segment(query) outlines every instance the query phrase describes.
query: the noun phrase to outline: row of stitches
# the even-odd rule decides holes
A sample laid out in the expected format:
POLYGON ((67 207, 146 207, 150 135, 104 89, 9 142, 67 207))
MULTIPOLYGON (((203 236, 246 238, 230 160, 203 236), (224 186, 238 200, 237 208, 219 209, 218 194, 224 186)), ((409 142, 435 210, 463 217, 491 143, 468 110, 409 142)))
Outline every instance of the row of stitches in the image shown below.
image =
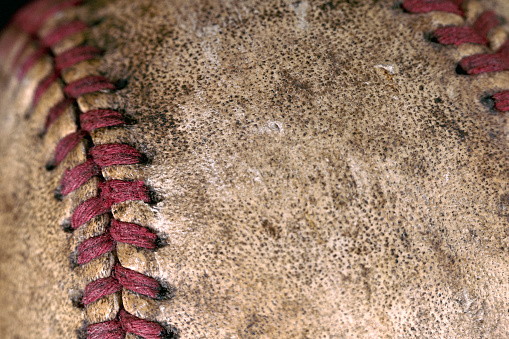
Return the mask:
MULTIPOLYGON (((77 100, 80 96, 99 91, 114 91, 118 88, 109 79, 99 76, 88 76, 65 84, 61 72, 77 63, 96 59, 102 55, 98 48, 85 44, 77 45, 57 53, 53 47, 78 33, 82 33, 89 27, 84 22, 77 20, 61 23, 48 33, 40 36, 41 27, 56 14, 82 3, 78 0, 64 1, 42 0, 30 4, 18 12, 12 21, 12 25, 28 34, 30 43, 36 45, 36 51, 23 60, 18 68, 17 77, 21 80, 40 58, 49 55, 53 61, 53 71, 39 83, 33 96, 32 106, 36 106, 43 95, 54 82, 62 82, 64 86, 64 98, 50 109, 47 115, 43 135, 50 127, 69 107, 74 107, 78 113, 77 130, 63 138, 57 145, 53 159, 46 167, 50 170, 59 165, 70 151, 84 139, 86 144, 92 145, 91 132, 100 128, 126 125, 128 121, 119 111, 108 109, 96 109, 81 113, 77 100)), ((107 253, 115 253, 118 241, 147 249, 157 249, 161 244, 160 239, 148 229, 137 224, 124 222, 114 219, 111 208, 115 204, 130 201, 140 200, 147 203, 151 202, 148 190, 142 181, 106 180, 102 175, 102 168, 114 165, 130 165, 144 162, 144 156, 133 147, 125 144, 102 144, 87 148, 87 160, 83 163, 65 171, 55 197, 61 199, 83 185, 93 177, 98 177, 98 196, 86 200, 76 207, 71 217, 70 230, 74 230, 101 215, 107 215, 110 221, 104 234, 90 238, 82 242, 77 248, 76 265, 83 265, 107 253)), ((156 299, 162 298, 165 290, 155 279, 122 266, 115 255, 115 262, 109 277, 97 279, 86 286, 81 303, 86 307, 104 297, 127 290, 156 299)), ((115 319, 87 325, 86 335, 90 339, 111 339, 124 338, 128 332, 149 339, 158 339, 172 336, 172 333, 158 323, 145 320, 130 314, 124 310, 121 302, 115 319)))
MULTIPOLYGON (((502 20, 492 11, 486 11, 480 15, 474 23, 470 26, 451 26, 438 28, 431 35, 431 40, 441 44, 458 46, 467 43, 482 45, 489 47, 490 43, 488 39, 488 35, 492 29, 502 24, 502 20)), ((504 71, 509 70, 509 40, 506 40, 503 44, 491 53, 473 55, 462 58, 458 64, 456 70, 458 74, 473 75, 487 73, 504 71)), ((406 0, 403 4, 403 8, 410 13, 425 13, 435 11, 439 11, 451 13, 466 17, 462 5, 467 0, 406 0)), ((487 98, 496 110, 503 111, 509 111, 509 90, 505 90, 491 95, 487 98)))

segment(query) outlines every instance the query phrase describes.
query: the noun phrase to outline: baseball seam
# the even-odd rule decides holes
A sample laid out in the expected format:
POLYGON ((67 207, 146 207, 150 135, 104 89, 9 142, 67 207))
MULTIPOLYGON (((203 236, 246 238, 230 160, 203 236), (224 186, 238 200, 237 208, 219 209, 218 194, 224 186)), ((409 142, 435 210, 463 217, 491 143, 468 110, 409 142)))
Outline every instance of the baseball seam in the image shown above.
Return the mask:
MULTIPOLYGON (((39 32, 44 23, 56 14, 82 4, 80 0, 57 2, 53 0, 40 0, 30 4, 18 11, 10 25, 30 35, 23 49, 30 44, 35 44, 38 48, 22 62, 17 72, 18 79, 22 80, 30 69, 44 56, 49 56, 53 64, 53 70, 47 77, 40 81, 33 94, 32 107, 36 107, 44 93, 56 82, 64 83, 64 98, 48 110, 42 137, 57 119, 71 106, 75 108, 77 113, 77 130, 63 138, 57 145, 53 159, 45 166, 49 171, 60 165, 67 155, 72 150, 82 141, 86 141, 87 160, 83 163, 66 170, 55 193, 56 199, 61 199, 80 187, 94 177, 98 178, 98 195, 82 202, 73 212, 68 230, 73 231, 98 216, 107 215, 110 221, 105 233, 85 240, 78 246, 74 266, 83 265, 107 253, 112 252, 115 262, 108 277, 95 280, 86 285, 81 303, 85 307, 104 297, 127 290, 155 299, 163 298, 166 291, 156 279, 122 266, 116 254, 117 242, 125 243, 151 250, 161 247, 162 241, 155 234, 145 227, 115 219, 112 213, 112 205, 128 201, 142 201, 148 203, 152 202, 149 192, 143 181, 132 181, 112 179, 108 180, 102 174, 102 168, 114 165, 131 165, 146 162, 146 157, 132 146, 118 143, 97 145, 93 144, 91 133, 98 128, 123 126, 130 121, 115 109, 98 109, 82 112, 77 103, 78 98, 87 94, 100 91, 116 91, 118 86, 103 76, 88 76, 66 83, 61 75, 62 71, 80 62, 101 58, 101 50, 86 43, 55 54, 51 48, 74 34, 84 31, 90 27, 84 22, 77 20, 61 23, 50 32, 41 37, 39 32)), ((86 336, 90 339, 109 339, 124 338, 128 332, 149 339, 169 338, 175 335, 174 329, 168 330, 159 323, 146 320, 130 314, 125 310, 119 297, 119 310, 114 320, 87 325, 86 336)))
MULTIPOLYGON (((502 20, 492 11, 484 11, 471 26, 449 26, 436 29, 430 36, 431 40, 444 45, 452 45, 457 46, 467 43, 489 46, 488 34, 494 28, 502 24, 502 20)), ((472 75, 504 71, 509 70, 509 40, 507 40, 499 47, 490 53, 477 54, 464 57, 460 60, 456 68, 457 74, 472 75)), ((411 13, 426 13, 435 11, 439 11, 451 13, 466 17, 462 5, 467 0, 405 0, 402 5, 403 9, 411 13)), ((489 103, 490 108, 494 108, 499 111, 509 111, 509 90, 498 92, 483 98, 484 102, 489 103)))

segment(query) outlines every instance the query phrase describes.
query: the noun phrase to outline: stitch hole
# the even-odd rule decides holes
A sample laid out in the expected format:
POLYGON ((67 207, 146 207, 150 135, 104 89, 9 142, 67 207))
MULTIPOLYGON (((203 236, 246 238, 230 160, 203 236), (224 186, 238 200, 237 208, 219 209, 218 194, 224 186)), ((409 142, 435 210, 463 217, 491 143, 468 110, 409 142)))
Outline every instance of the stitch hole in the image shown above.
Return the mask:
POLYGON ((156 299, 159 300, 166 300, 170 299, 174 297, 176 288, 174 287, 169 286, 164 283, 161 283, 159 280, 160 290, 157 295, 156 299))
POLYGON ((79 266, 77 262, 77 251, 73 251, 69 256, 69 263, 71 270, 73 270, 77 268, 79 266))
POLYGON ((141 153, 140 151, 141 156, 137 159, 139 159, 139 164, 144 165, 150 165, 152 163, 152 159, 144 153, 141 153))
POLYGON ((425 33, 424 36, 425 40, 430 42, 432 43, 439 44, 439 43, 438 39, 434 33, 435 32, 427 32, 429 33, 425 33))
POLYGON ((148 193, 150 200, 150 204, 156 204, 162 201, 163 199, 161 195, 151 188, 146 187, 148 188, 148 193))
POLYGON ((59 187, 56 188, 54 192, 54 197, 57 201, 61 201, 63 200, 63 196, 61 192, 61 188, 59 184, 59 187))
POLYGON ((398 1, 394 2, 391 8, 395 10, 401 10, 405 12, 406 13, 408 13, 408 11, 406 11, 403 7, 403 1, 398 1))
POLYGON ((70 297, 73 307, 81 309, 84 309, 84 305, 82 301, 83 295, 84 294, 81 293, 74 295, 70 297))
POLYGON ((177 339, 180 337, 178 331, 175 327, 167 325, 168 326, 163 326, 165 329, 165 333, 162 333, 162 339, 177 339))
POLYGON ((480 99, 481 104, 486 107, 490 110, 494 110, 495 106, 495 101, 491 95, 486 95, 480 99))
POLYGON ((459 63, 458 63, 455 69, 456 74, 461 75, 468 75, 468 72, 464 69, 463 68, 459 63))
MULTIPOLYGON (((58 165, 57 165, 56 161, 53 156, 53 158, 46 163, 45 167, 46 171, 51 171, 55 170, 58 165)), ((84 140, 83 138, 82 140, 84 140)))
POLYGON ((166 239, 159 236, 157 236, 157 239, 155 241, 156 249, 154 251, 158 250, 159 249, 168 245, 168 243, 166 239))
POLYGON ((65 220, 64 220, 61 225, 62 230, 67 233, 73 233, 74 229, 72 227, 70 218, 65 220))
POLYGON ((121 90, 128 86, 128 79, 126 78, 123 79, 120 79, 115 82, 114 85, 115 86, 117 90, 121 90))
MULTIPOLYGON (((133 116, 129 114, 123 109, 117 109, 117 113, 118 111, 122 115, 125 120, 125 122, 124 126, 127 125, 134 125, 138 123, 138 120, 133 116)), ((110 128, 114 128, 116 126, 114 126, 110 128)))
POLYGON ((56 168, 56 164, 54 160, 51 160, 46 163, 45 168, 47 171, 51 171, 55 169, 56 168))
POLYGON ((88 23, 89 26, 92 27, 100 25, 105 19, 104 17, 99 17, 101 18, 98 18, 88 23))

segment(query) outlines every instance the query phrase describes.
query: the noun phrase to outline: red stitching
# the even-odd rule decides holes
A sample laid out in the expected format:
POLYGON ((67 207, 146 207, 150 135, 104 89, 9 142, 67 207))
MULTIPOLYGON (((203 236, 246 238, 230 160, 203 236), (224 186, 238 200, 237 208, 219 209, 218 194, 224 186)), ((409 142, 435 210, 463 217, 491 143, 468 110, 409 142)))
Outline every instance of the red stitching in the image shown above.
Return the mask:
POLYGON ((55 45, 67 37, 72 35, 83 31, 89 27, 83 21, 72 21, 74 22, 69 22, 61 25, 56 28, 45 36, 45 37, 40 40, 40 45, 46 47, 51 47, 55 45))
POLYGON ((42 13, 47 13, 51 7, 53 1, 49 0, 44 0, 40 1, 35 1, 28 4, 20 9, 15 15, 12 20, 12 24, 18 27, 22 30, 32 35, 33 35, 38 31, 45 21, 44 15, 39 15, 42 13), (37 13, 37 15, 33 14, 37 13))
MULTIPOLYGON (((57 28, 40 41, 40 47, 30 55, 27 58, 24 62, 18 73, 18 79, 22 79, 26 74, 27 71, 41 58, 48 53, 50 47, 52 47, 63 39, 73 34, 77 33, 86 29, 87 25, 80 21, 77 21, 68 23, 57 28)), ((80 61, 90 59, 96 56, 99 52, 97 48, 90 46, 81 46, 73 50, 69 51, 55 58, 55 66, 56 74, 59 74, 59 71, 80 61)))
POLYGON ((67 195, 78 188, 89 180, 92 176, 98 176, 101 174, 101 170, 99 166, 95 163, 93 159, 89 159, 84 163, 77 166, 71 169, 67 169, 64 174, 61 180, 60 185, 60 193, 63 197, 67 195))
POLYGON ((45 55, 47 54, 48 50, 47 48, 38 48, 37 50, 27 57, 27 58, 23 63, 19 71, 18 72, 18 80, 20 80, 25 76, 29 69, 31 69, 36 62, 45 55))
POLYGON ((89 151, 89 153, 94 160, 94 162, 102 168, 103 167, 115 165, 124 165, 135 164, 139 163, 143 157, 141 153, 134 148, 128 145, 122 144, 105 144, 92 147, 89 151))
POLYGON ((103 109, 93 110, 87 112, 80 115, 80 120, 81 128, 89 132, 99 128, 107 127, 120 126, 126 123, 126 120, 123 115, 116 111, 103 109))
POLYGON ((140 201, 150 202, 148 191, 145 187, 142 181, 134 181, 111 180, 99 183, 99 188, 100 192, 99 196, 88 199, 76 208, 71 218, 71 225, 73 229, 75 229, 81 226, 95 217, 109 212, 113 204, 115 204, 127 201, 142 200, 140 201))
MULTIPOLYGON (((72 169, 67 169, 60 183, 60 195, 65 196, 81 186, 93 176, 100 175, 101 168, 114 165, 127 165, 140 163, 144 156, 134 148, 128 145, 120 144, 106 144, 92 147, 89 151, 91 158, 84 163, 77 166, 72 169)), ((57 147, 57 154, 54 162, 51 167, 59 164, 70 150, 75 147, 76 143, 89 133, 83 130, 69 135, 62 140, 57 147), (73 140, 66 140, 68 138, 73 140)))
POLYGON ((127 201, 134 201, 138 200, 143 201, 149 203, 150 199, 147 189, 142 181, 126 181, 115 179, 99 183, 99 188, 101 192, 101 196, 104 197, 108 204, 116 204, 121 203, 127 201))
MULTIPOLYGON (((104 234, 84 240, 78 247, 76 261, 77 265, 83 265, 106 253, 115 251, 117 242, 121 242, 148 249, 156 249, 158 245, 158 237, 148 229, 137 224, 124 222, 114 219, 111 208, 115 204, 127 201, 139 201, 150 202, 149 192, 142 181, 105 180, 100 170, 106 166, 138 164, 144 161, 144 156, 132 146, 123 144, 87 145, 91 143, 90 133, 99 128, 122 126, 126 124, 126 118, 117 111, 108 109, 99 109, 79 113, 79 129, 61 139, 55 150, 54 159, 48 164, 48 168, 59 165, 76 145, 85 138, 88 159, 83 163, 64 171, 56 197, 65 196, 79 188, 94 176, 99 177, 98 190, 99 194, 85 201, 76 207, 71 218, 71 228, 76 229, 97 216, 107 214, 111 221, 104 234)), ((79 62, 99 57, 101 52, 98 48, 86 45, 73 48, 56 56, 52 55, 51 47, 68 37, 87 28, 86 24, 80 21, 74 21, 62 24, 40 39, 36 35, 46 20, 59 11, 80 4, 80 0, 63 1, 55 4, 55 0, 41 0, 24 7, 14 18, 12 23, 30 35, 40 47, 22 62, 18 75, 20 81, 40 58, 47 54, 52 57, 54 68, 53 72, 41 81, 35 89, 32 104, 36 105, 42 96, 55 81, 61 81, 61 71, 79 62)), ((153 298, 160 298, 164 290, 156 280, 141 273, 122 267, 116 258, 117 262, 109 277, 98 279, 86 285, 82 302, 87 305, 113 293, 126 289, 153 298)), ((159 323, 148 321, 129 314, 121 307, 116 319, 98 324, 90 324, 87 328, 87 336, 91 339, 105 339, 124 338, 127 332, 142 336, 147 339, 157 339, 165 337, 168 333, 159 323)), ((74 106, 77 110, 76 99, 83 95, 104 90, 113 91, 117 89, 109 79, 99 76, 89 76, 67 84, 64 88, 65 98, 49 109, 44 126, 44 134, 68 107, 74 106)))
POLYGON ((495 53, 487 54, 480 54, 468 56, 463 58, 459 63, 459 65, 463 71, 470 75, 508 70, 509 68, 509 54, 506 47, 508 45, 507 41, 504 46, 495 53))
POLYGON ((34 93, 33 100, 32 102, 33 106, 37 105, 37 104, 42 96, 53 83, 59 79, 59 74, 54 72, 53 73, 49 75, 39 83, 34 93))
POLYGON ((151 232, 146 228, 133 223, 129 223, 123 222, 113 219, 110 227, 105 234, 95 237, 87 239, 78 246, 77 253, 77 264, 80 265, 87 263, 103 254, 114 250, 116 245, 115 241, 134 245, 142 248, 153 249, 157 248, 157 236, 151 232))
POLYGON ((491 97, 494 99, 495 103, 495 108, 499 110, 500 111, 509 111, 509 91, 504 91, 495 94, 491 97))
POLYGON ((79 62, 96 58, 102 53, 97 47, 91 46, 86 45, 84 46, 79 46, 71 49, 56 56, 54 60, 55 64, 55 69, 59 71, 72 66, 79 62))
POLYGON ((116 319, 111 321, 89 325, 87 329, 87 335, 88 339, 123 339, 126 333, 122 326, 120 322, 116 319))
POLYGON ((85 289, 84 294, 82 301, 85 306, 96 301, 104 297, 117 292, 121 291, 123 287, 114 276, 108 276, 110 277, 98 279, 88 284, 85 289))
POLYGON ((77 252, 78 252, 77 263, 79 265, 83 265, 100 256, 105 253, 113 251, 116 247, 116 243, 109 233, 107 233, 100 236, 90 238, 81 243, 78 247, 77 252))
MULTIPOLYGON (((114 293, 118 292, 124 288, 133 292, 151 297, 152 298, 159 298, 162 291, 162 288, 156 280, 145 275, 121 266, 122 265, 116 264, 112 275, 106 278, 102 278, 94 281, 88 284, 85 289, 82 301, 85 306, 97 300, 114 293)), ((100 245, 106 247, 110 246, 114 249, 114 244, 110 244, 106 238, 96 240, 96 245, 100 245)))
MULTIPOLYGON (((480 15, 472 26, 454 27, 443 27, 438 29, 433 33, 433 37, 441 44, 458 46, 464 43, 473 43, 485 45, 489 44, 487 36, 492 29, 501 24, 501 21, 493 11, 487 11, 480 15)), ((509 70, 509 40, 507 40, 495 53, 478 54, 469 56, 462 58, 458 64, 457 71, 464 74, 471 75, 503 71, 509 70)), ((408 11, 414 13, 422 13, 434 11, 443 11, 463 15, 461 5, 465 0, 406 0, 403 4, 403 8, 408 11)), ((502 91, 491 96, 494 102, 494 108, 500 111, 509 111, 509 98, 508 91, 502 91)))
POLYGON ((113 219, 109 230, 111 235, 115 241, 135 245, 135 246, 149 249, 153 249, 157 248, 157 236, 146 228, 133 223, 129 223, 123 222, 113 219))
POLYGON ((35 1, 26 5, 17 12, 13 18, 12 23, 13 25, 18 27, 25 32, 29 33, 31 35, 35 35, 42 25, 55 14, 68 8, 74 7, 82 3, 82 0, 72 0, 54 4, 54 0, 41 0, 39 1, 35 1))
POLYGON ((124 310, 121 310, 118 315, 117 319, 101 323, 99 323, 88 326, 87 333, 89 339, 119 339, 124 338, 126 332, 134 333, 148 339, 160 339, 166 335, 166 330, 160 325, 154 322, 150 322, 136 317, 129 314, 124 310))
POLYGON ((163 290, 159 283, 154 279, 138 272, 126 268, 118 264, 115 267, 115 277, 123 287, 136 293, 148 296, 152 298, 159 298, 161 295, 163 290))
POLYGON ((109 79, 101 76, 90 76, 75 81, 67 85, 64 89, 64 93, 69 97, 73 98, 77 98, 81 96, 89 93, 96 92, 102 90, 114 90, 116 89, 115 85, 111 83, 109 79))
POLYGON ((51 108, 47 116, 44 128, 44 132, 46 132, 53 123, 60 117, 62 113, 74 103, 74 100, 70 98, 65 98, 61 100, 61 101, 51 108))
POLYGON ((92 219, 97 216, 110 212, 111 204, 107 204, 102 197, 94 197, 87 200, 78 206, 75 210, 71 218, 71 228, 76 229, 92 219))
POLYGON ((433 34, 439 43, 446 45, 453 45, 457 46, 466 43, 471 43, 484 45, 488 45, 489 42, 487 38, 489 31, 500 24, 500 21, 493 11, 489 11, 482 14, 476 21, 473 26, 453 27, 443 27, 436 30, 433 34))
POLYGON ((414 13, 425 13, 435 11, 440 11, 463 15, 463 11, 460 6, 465 0, 406 0, 403 4, 403 8, 409 12, 414 13))
POLYGON ((120 322, 125 331, 139 335, 147 339, 157 339, 163 337, 165 334, 165 329, 157 323, 151 322, 141 319, 129 314, 125 310, 121 310, 119 316, 120 322))
POLYGON ((58 166, 60 163, 72 149, 74 149, 79 142, 88 134, 87 131, 79 130, 75 132, 68 135, 62 139, 59 143, 56 148, 53 166, 58 166))

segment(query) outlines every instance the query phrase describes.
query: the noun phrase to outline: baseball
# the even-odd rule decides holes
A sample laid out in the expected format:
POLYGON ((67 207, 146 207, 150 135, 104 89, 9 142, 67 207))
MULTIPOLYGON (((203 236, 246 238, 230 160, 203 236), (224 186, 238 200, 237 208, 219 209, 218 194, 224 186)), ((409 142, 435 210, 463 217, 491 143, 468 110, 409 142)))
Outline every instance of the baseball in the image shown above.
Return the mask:
POLYGON ((173 338, 509 338, 509 24, 508 0, 160 0, 38 0, 18 10, 0 36, 0 338, 154 339, 173 338))

